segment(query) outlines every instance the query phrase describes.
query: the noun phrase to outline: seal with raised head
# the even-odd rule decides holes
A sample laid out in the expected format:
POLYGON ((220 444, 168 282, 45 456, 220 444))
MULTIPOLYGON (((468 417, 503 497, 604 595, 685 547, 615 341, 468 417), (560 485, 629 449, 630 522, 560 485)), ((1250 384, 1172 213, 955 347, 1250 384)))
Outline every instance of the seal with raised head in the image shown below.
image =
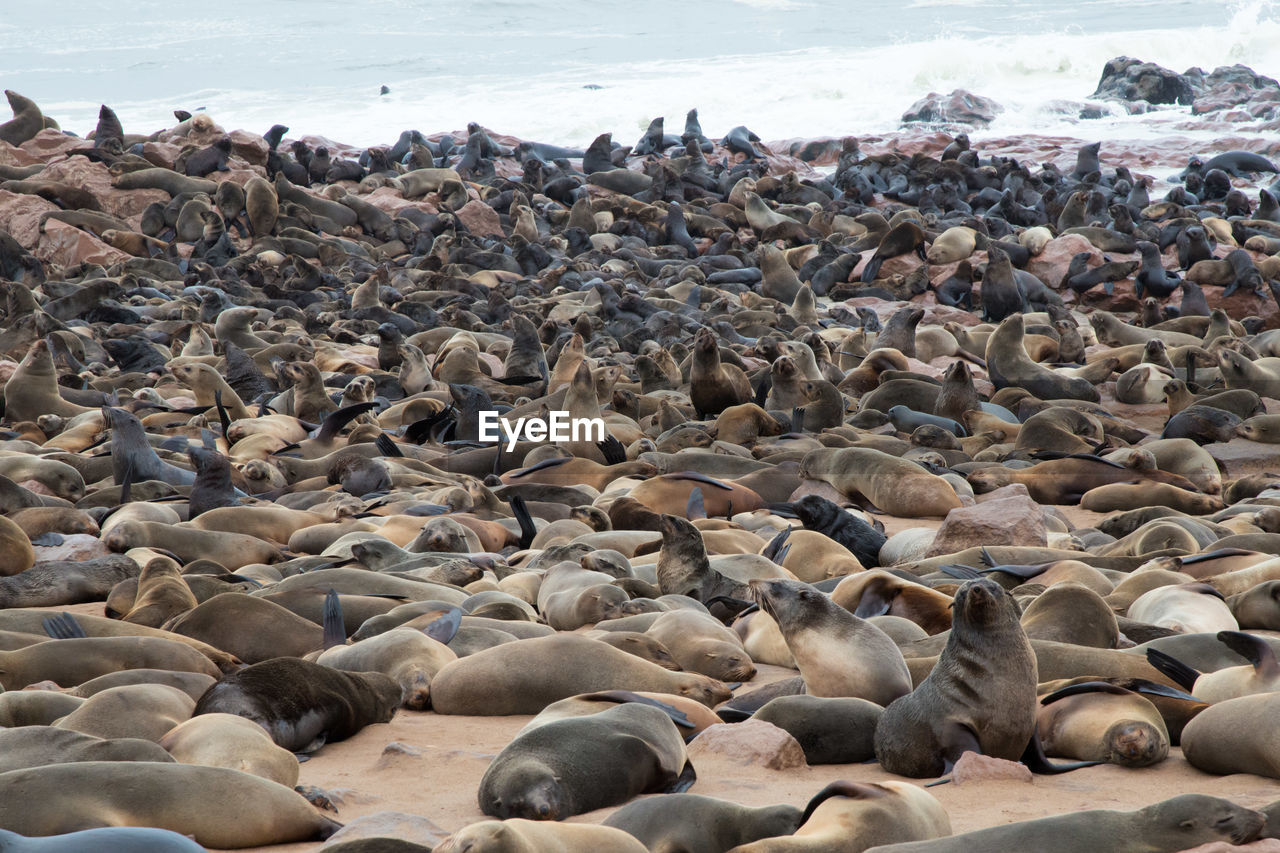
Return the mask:
POLYGON ((916 778, 943 775, 967 750, 1015 762, 1023 755, 1034 734, 1037 675, 1036 657, 1019 621, 1018 607, 1012 596, 991 579, 967 580, 955 594, 952 629, 936 665, 914 692, 889 704, 876 729, 875 753, 885 771, 916 778))
POLYGON ((798 581, 774 580, 754 580, 749 583, 752 594, 763 609, 777 622, 804 680, 807 693, 815 696, 860 698, 886 705, 912 691, 911 676, 899 647, 882 631, 841 607, 816 588, 798 581))

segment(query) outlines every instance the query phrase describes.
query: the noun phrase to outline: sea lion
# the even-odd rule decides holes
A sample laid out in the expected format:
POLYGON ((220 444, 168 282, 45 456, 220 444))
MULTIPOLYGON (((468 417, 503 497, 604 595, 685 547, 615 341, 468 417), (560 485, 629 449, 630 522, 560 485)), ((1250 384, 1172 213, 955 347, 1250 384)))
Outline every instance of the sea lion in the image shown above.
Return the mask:
POLYGON ((53 764, 89 761, 140 761, 165 763, 173 761, 162 748, 152 741, 135 738, 105 739, 63 727, 55 727, 32 723, 15 722, 13 728, 0 729, 0 773, 53 764))
POLYGON ((1105 682, 1087 682, 1061 689, 1043 697, 1037 710, 1037 727, 1046 756, 1113 763, 1128 767, 1147 767, 1163 761, 1169 754, 1170 738, 1162 716, 1155 706, 1142 695, 1105 682))
POLYGON ((0 848, 9 853, 111 853, 120 850, 128 850, 132 853, 201 853, 204 849, 186 836, 163 829, 129 827, 112 827, 73 832, 42 838, 27 838, 0 829, 0 848))
POLYGON ((704 327, 694 338, 694 352, 690 370, 690 398, 700 418, 704 418, 720 414, 724 409, 749 402, 752 397, 751 386, 744 372, 737 365, 721 363, 719 346, 714 334, 704 327))
POLYGON ((299 767, 297 758, 287 750, 276 745, 260 725, 242 717, 229 714, 210 713, 194 717, 173 727, 158 740, 158 744, 179 763, 234 769, 276 782, 289 788, 297 786, 299 767))
POLYGON ((951 825, 945 809, 930 793, 915 785, 896 781, 869 783, 838 781, 827 786, 809 802, 800 828, 791 836, 763 839, 734 849, 741 853, 799 853, 803 851, 841 853, 857 853, 886 844, 896 848, 899 843, 940 838, 951 834, 951 825))
POLYGON ((838 605, 816 588, 798 581, 754 580, 749 584, 753 597, 777 623, 804 679, 807 693, 814 696, 863 698, 885 706, 911 691, 911 678, 901 652, 891 639, 881 631, 838 605))
POLYGON ((401 687, 383 673, 356 673, 344 672, 296 658, 277 658, 256 664, 226 676, 206 692, 196 704, 193 715, 212 713, 236 714, 259 724, 268 732, 275 743, 295 753, 316 751, 326 743, 346 739, 367 725, 390 721, 401 702, 401 687))
POLYGON ((1135 811, 1089 810, 1002 825, 937 840, 874 847, 868 853, 965 853, 978 850, 991 851, 1037 850, 1046 853, 1071 853, 1082 850, 1110 853, 1141 850, 1153 853, 1172 853, 1215 842, 1244 844, 1256 838, 1265 821, 1263 814, 1235 805, 1228 800, 1197 794, 1184 794, 1135 811))
POLYGON ((139 684, 114 687, 96 693, 68 715, 56 722, 54 726, 104 738, 136 738, 158 742, 161 737, 177 725, 190 718, 195 702, 188 694, 174 687, 160 684, 139 684))
POLYGON ((910 581, 887 571, 871 570, 851 575, 841 580, 831 594, 833 601, 863 619, 887 615, 906 619, 918 625, 931 636, 950 629, 952 621, 952 597, 923 584, 910 581))
POLYGON ((325 651, 315 660, 320 664, 338 669, 359 672, 380 672, 390 677, 400 685, 404 707, 414 710, 425 710, 429 704, 431 679, 448 663, 458 657, 448 646, 413 628, 397 628, 350 645, 336 646, 325 651))
POLYGON ((1019 760, 1034 735, 1037 663, 1031 645, 1019 621, 1018 607, 1011 596, 992 580, 967 580, 955 594, 953 624, 944 649, 927 678, 913 692, 890 703, 876 728, 874 752, 886 771, 916 778, 942 775, 966 750, 1008 760, 1019 760))
POLYGON ((319 813, 300 795, 284 786, 235 770, 179 764, 97 761, 39 767, 0 774, 0 827, 28 836, 48 836, 96 825, 144 825, 192 836, 202 846, 226 849, 325 839, 334 833, 340 825, 319 813))
POLYGON ((963 505, 948 482, 911 462, 870 448, 816 449, 805 455, 801 462, 801 478, 824 481, 853 499, 864 499, 877 508, 889 514, 907 518, 944 517, 952 509, 963 505))
POLYGON ((682 850, 688 853, 719 853, 759 839, 790 835, 800 826, 802 813, 797 807, 783 804, 753 808, 715 798, 691 794, 670 794, 665 796, 648 798, 629 803, 608 817, 602 825, 620 829, 637 839, 649 850, 682 850))
POLYGON ((731 695, 727 687, 712 678, 692 673, 672 672, 594 640, 568 633, 525 640, 482 651, 447 664, 432 680, 432 709, 441 714, 503 715, 536 713, 552 702, 578 694, 616 689, 668 693, 693 698, 711 707, 731 695))
POLYGON ((828 698, 806 695, 792 695, 773 698, 753 714, 752 718, 771 723, 792 735, 801 745, 808 765, 860 763, 874 759, 874 732, 883 710, 882 706, 868 700, 855 698, 828 698))
POLYGON ((94 637, 51 640, 9 652, 0 652, 0 685, 7 690, 16 690, 44 680, 50 680, 62 686, 72 687, 104 674, 124 669, 152 668, 195 672, 218 677, 219 670, 201 653, 177 641, 152 636, 120 637, 94 637))
POLYGON ((481 811, 496 818, 521 817, 533 820, 560 820, 598 808, 621 804, 641 794, 678 788, 682 773, 688 766, 682 737, 670 716, 658 707, 628 702, 588 716, 561 719, 524 731, 505 747, 488 767, 480 783, 478 797, 481 811))
POLYGON ((11 90, 5 89, 5 95, 13 114, 13 118, 0 124, 0 140, 16 147, 35 137, 45 126, 44 116, 35 102, 11 90))
POLYGON ((629 834, 614 828, 589 824, 552 823, 519 819, 511 819, 502 821, 484 821, 472 824, 454 833, 431 849, 436 853, 525 853, 529 851, 554 851, 558 853, 583 853, 594 850, 607 850, 622 853, 645 853, 646 847, 629 834))

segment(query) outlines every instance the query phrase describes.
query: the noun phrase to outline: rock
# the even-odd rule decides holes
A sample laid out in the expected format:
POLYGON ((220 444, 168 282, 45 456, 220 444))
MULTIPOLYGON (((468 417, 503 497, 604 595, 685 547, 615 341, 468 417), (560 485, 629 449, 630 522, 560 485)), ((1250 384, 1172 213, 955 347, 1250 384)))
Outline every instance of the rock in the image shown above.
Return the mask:
POLYGON ((167 143, 150 141, 143 144, 142 157, 158 167, 172 169, 182 149, 178 145, 167 143))
POLYGON ((1047 547, 1047 537, 1043 514, 1039 505, 1028 497, 1011 496, 969 507, 959 507, 950 511, 940 527, 928 552, 929 557, 955 553, 971 547, 999 545, 1013 545, 1029 547, 1047 547))
POLYGON ((232 143, 232 154, 250 164, 261 166, 265 166, 269 147, 265 139, 258 135, 242 130, 232 130, 229 135, 232 143))
POLYGON ((109 266, 127 261, 131 256, 108 245, 87 232, 56 220, 46 222, 44 234, 32 251, 41 260, 58 266, 67 267, 82 263, 94 263, 109 266))
POLYGON ((1078 234, 1065 234, 1048 241, 1040 254, 1031 258, 1026 267, 1026 271, 1034 275, 1052 289, 1059 288, 1075 255, 1083 252, 1090 253, 1089 267, 1095 267, 1103 264, 1103 254, 1084 237, 1078 234))
POLYGON ((37 157, 39 161, 47 161, 53 156, 73 149, 88 146, 86 140, 65 134, 60 131, 46 128, 40 131, 36 136, 18 146, 24 151, 37 157))
POLYGON ((392 811, 382 811, 352 820, 327 840, 321 849, 360 839, 383 838, 397 839, 433 848, 450 834, 427 818, 416 815, 392 811))
POLYGON ((905 123, 938 123, 986 126, 1004 109, 992 99, 977 95, 962 89, 957 89, 946 95, 931 92, 913 104, 902 116, 901 121, 905 123))
POLYGON ((1129 102, 1142 101, 1152 104, 1176 104, 1190 105, 1195 97, 1190 82, 1184 76, 1155 64, 1128 57, 1118 57, 1108 61, 1104 67, 1097 89, 1090 97, 1129 102))
POLYGON ((30 166, 43 162, 42 159, 7 142, 0 140, 0 165, 13 166, 30 166))
POLYGON ((1033 779, 1031 771, 1027 766, 1017 762, 983 755, 973 752, 966 752, 957 760, 952 772, 952 782, 958 786, 973 782, 1009 781, 1031 783, 1033 779))
POLYGON ((473 199, 456 211, 456 216, 472 233, 478 236, 495 236, 501 238, 504 234, 498 214, 484 202, 473 199))
POLYGON ((68 534, 63 536, 61 544, 54 546, 35 546, 35 555, 38 561, 81 561, 110 556, 111 552, 98 537, 87 534, 68 534))
POLYGON ((171 198, 165 191, 155 189, 122 190, 112 186, 109 170, 105 164, 95 163, 83 157, 76 156, 50 165, 40 174, 41 178, 70 184, 88 191, 97 199, 104 212, 122 219, 141 214, 151 202, 167 203, 171 198))
POLYGON ((42 214, 60 209, 55 204, 38 196, 0 190, 0 230, 6 231, 21 245, 31 251, 40 240, 40 231, 39 222, 42 214))
POLYGON ((769 769, 780 770, 807 766, 802 748, 792 735, 780 728, 764 721, 750 719, 740 723, 711 725, 700 734, 688 745, 689 758, 696 763, 697 757, 714 755, 730 759, 736 763, 750 765, 760 765, 769 769))
POLYGON ((0 550, 0 576, 12 576, 27 570, 35 564, 35 553, 27 536, 17 524, 8 518, 0 516, 0 539, 6 543, 6 547, 0 550))
POLYGON ((1021 483, 1011 483, 1011 484, 1001 487, 991 492, 975 496, 978 503, 987 503, 993 501, 997 501, 1015 497, 1030 499, 1029 492, 1025 485, 1021 483))
POLYGON ((1245 845, 1235 845, 1224 842, 1215 842, 1186 850, 1181 853, 1237 853, 1280 853, 1280 839, 1269 838, 1271 839, 1262 839, 1245 845))

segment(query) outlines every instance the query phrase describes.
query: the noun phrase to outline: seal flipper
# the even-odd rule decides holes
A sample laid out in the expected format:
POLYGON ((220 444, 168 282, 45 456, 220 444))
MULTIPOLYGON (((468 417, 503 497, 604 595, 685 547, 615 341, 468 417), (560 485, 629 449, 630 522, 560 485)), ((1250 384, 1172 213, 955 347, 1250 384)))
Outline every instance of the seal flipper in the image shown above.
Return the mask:
POLYGON ((793 407, 791 415, 791 431, 797 433, 804 433, 803 425, 805 414, 805 407, 793 407))
POLYGON ((947 564, 939 567, 940 571, 952 577, 963 579, 976 579, 983 576, 977 569, 964 565, 956 564, 947 564))
POLYGON ((1174 688, 1144 679, 1135 678, 1128 681, 1126 688, 1135 693, 1159 696, 1187 701, 1202 702, 1197 697, 1174 688))
POLYGON ((1193 691, 1196 682, 1202 673, 1171 656, 1154 648, 1148 648, 1146 654, 1147 662, 1157 670, 1180 686, 1189 691, 1193 691))
POLYGON ((360 415, 375 409, 378 405, 373 402, 361 402, 336 410, 324 418, 319 427, 315 429, 312 437, 324 441, 332 440, 348 422, 360 415))
POLYGON ((55 639, 87 638, 88 636, 73 615, 66 611, 56 616, 46 618, 41 622, 46 634, 55 639))
POLYGON ((778 563, 777 555, 792 533, 793 529, 789 524, 776 534, 770 541, 762 553, 762 555, 778 563))
POLYGON ((434 640, 447 645, 455 636, 461 625, 462 612, 460 608, 452 607, 421 630, 425 635, 434 640))
POLYGON ((399 449, 395 442, 385 433, 381 433, 375 440, 375 445, 384 457, 397 458, 403 458, 404 454, 399 449))
POLYGON ((686 509, 686 518, 690 520, 705 519, 708 517, 706 511, 704 497, 701 489, 696 487, 691 492, 688 499, 686 509))
POLYGON ((1101 761, 1082 761, 1065 764, 1051 764, 1044 752, 1037 727, 1021 759, 1033 774, 1046 775, 1054 775, 1069 772, 1074 770, 1106 763, 1101 761))
POLYGON ((214 394, 215 404, 217 412, 223 431, 224 436, 228 435, 231 421, 228 412, 225 407, 222 400, 222 393, 220 389, 215 389, 214 394))
POLYGON ((977 736, 970 727, 962 723, 951 721, 945 727, 942 733, 943 748, 942 755, 944 766, 944 775, 950 774, 955 764, 965 752, 974 752, 982 755, 980 742, 977 736))
POLYGON ((865 589, 853 614, 857 618, 866 619, 887 614, 891 611, 892 599, 884 596, 881 591, 881 584, 875 584, 873 589, 871 584, 865 589))
POLYGON ((678 708, 663 702, 626 690, 607 690, 581 695, 575 698, 586 700, 603 699, 621 704, 626 703, 643 704, 658 708, 668 715, 676 725, 687 728, 694 728, 695 724, 682 712, 678 708))
POLYGON ((1052 703, 1071 696, 1092 693, 1107 693, 1119 695, 1126 695, 1133 692, 1117 685, 1102 681, 1090 681, 1068 686, 1052 692, 1041 698, 1040 704, 1046 706, 1052 703))
POLYGON ((1261 638, 1244 632, 1224 630, 1217 633, 1216 638, 1234 652, 1247 659, 1260 676, 1270 679, 1280 675, 1280 665, 1271 646, 1261 638))
POLYGON ((759 609, 758 603, 746 601, 729 596, 721 595, 715 595, 703 602, 704 606, 709 608, 714 604, 718 604, 726 610, 733 617, 741 616, 759 609))
POLYGON ((696 772, 692 763, 686 758, 685 764, 680 774, 671 785, 662 793, 682 793, 690 789, 697 780, 696 772))
POLYGON ((529 548, 538 531, 523 499, 520 495, 513 495, 509 502, 520 528, 521 536, 519 543, 519 547, 524 550, 529 548))
POLYGON ((323 633, 322 645, 324 650, 338 646, 345 645, 347 639, 342 609, 339 597, 335 590, 331 588, 326 594, 324 602, 322 618, 323 633))
POLYGON ((873 799, 883 795, 882 791, 864 783, 859 783, 842 780, 838 780, 827 785, 810 799, 800 819, 799 825, 803 826, 810 818, 819 806, 828 800, 837 797, 856 799, 873 799))
POLYGON ((625 448, 617 438, 610 434, 602 441, 597 443, 597 447, 599 448, 605 459, 606 464, 611 465, 623 463, 627 461, 625 448))

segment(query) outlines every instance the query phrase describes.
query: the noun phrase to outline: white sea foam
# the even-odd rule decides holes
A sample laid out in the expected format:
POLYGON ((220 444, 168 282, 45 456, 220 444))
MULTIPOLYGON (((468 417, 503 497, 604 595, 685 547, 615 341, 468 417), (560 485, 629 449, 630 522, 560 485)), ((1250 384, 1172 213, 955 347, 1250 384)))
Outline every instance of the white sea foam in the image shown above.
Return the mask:
POLYGON ((522 137, 580 146, 607 129, 621 142, 634 142, 654 116, 666 115, 668 131, 681 132, 685 111, 695 105, 710 136, 744 123, 765 139, 896 131, 903 111, 924 94, 962 88, 998 101, 1005 110, 977 138, 1034 132, 1100 139, 1146 139, 1171 134, 1190 114, 1185 106, 1132 117, 1114 105, 1103 119, 1080 121, 1076 104, 1089 98, 1107 59, 1126 54, 1179 70, 1239 63, 1280 78, 1280 17, 1272 3, 1255 1, 1233 7, 1126 0, 1095 0, 1074 4, 980 0, 915 0, 899 11, 836 0, 732 0, 702 4, 566 4, 480 0, 468 11, 417 0, 375 0, 357 14, 338 2, 290 3, 283 0, 226 0, 244 6, 244 19, 228 16, 183 23, 167 0, 143 0, 130 28, 114 29, 89 0, 67 0, 80 11, 59 20, 58 38, 39 38, 39 27, 54 23, 35 16, 0 30, 0 82, 34 97, 68 129, 82 133, 94 127, 99 98, 115 107, 128 129, 151 130, 171 122, 171 109, 205 107, 222 125, 262 131, 276 123, 358 145, 392 142, 402 129, 461 130, 469 120, 522 137), (265 27, 263 6, 286 18, 265 27), (392 88, 387 96, 376 95, 381 82, 392 88))

